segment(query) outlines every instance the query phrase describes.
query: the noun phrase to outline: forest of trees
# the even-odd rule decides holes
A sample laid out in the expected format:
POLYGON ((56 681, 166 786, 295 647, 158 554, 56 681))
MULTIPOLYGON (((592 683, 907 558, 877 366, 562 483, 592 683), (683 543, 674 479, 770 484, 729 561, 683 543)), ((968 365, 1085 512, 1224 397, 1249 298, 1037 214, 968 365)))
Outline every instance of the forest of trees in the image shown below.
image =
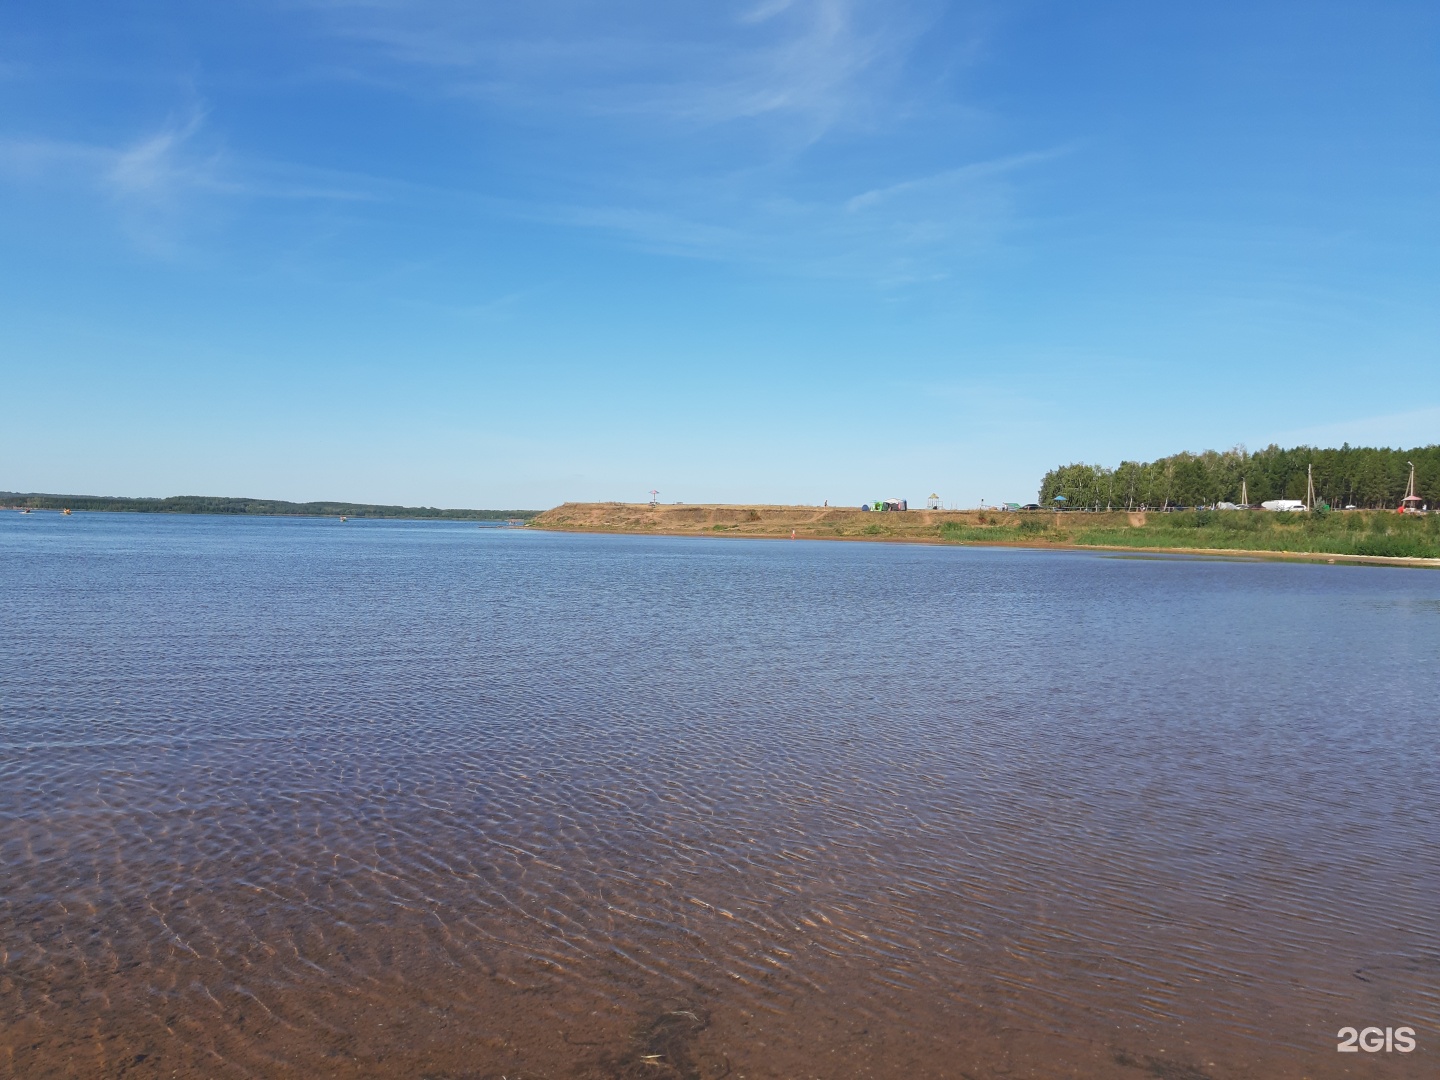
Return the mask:
POLYGON ((1286 450, 1274 445, 1250 454, 1242 446, 1228 451, 1184 452, 1150 462, 1125 461, 1115 468, 1077 463, 1057 468, 1044 475, 1038 498, 1046 506, 1062 495, 1070 508, 1115 508, 1213 505, 1221 501, 1240 503, 1243 479, 1251 505, 1274 499, 1302 499, 1306 496, 1307 467, 1312 465, 1317 501, 1335 507, 1396 508, 1405 493, 1410 461, 1415 465, 1416 491, 1431 507, 1440 506, 1440 444, 1407 450, 1343 446, 1335 450, 1304 446, 1286 450))
POLYGON ((0 492, 0 505, 35 509, 156 513, 260 515, 273 516, 344 516, 358 518, 382 518, 476 520, 528 519, 539 514, 534 510, 447 509, 333 502, 296 503, 279 500, 198 496, 174 496, 166 498, 133 498, 101 496, 0 492))

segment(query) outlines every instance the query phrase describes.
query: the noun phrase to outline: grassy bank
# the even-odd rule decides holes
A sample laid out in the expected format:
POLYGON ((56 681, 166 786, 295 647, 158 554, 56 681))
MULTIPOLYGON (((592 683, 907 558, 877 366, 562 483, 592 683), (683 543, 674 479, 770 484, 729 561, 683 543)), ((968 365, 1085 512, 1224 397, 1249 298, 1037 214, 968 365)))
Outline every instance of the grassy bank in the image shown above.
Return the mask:
POLYGON ((903 513, 868 513, 853 509, 785 506, 656 506, 609 503, 605 504, 568 504, 540 514, 532 524, 551 529, 609 532, 811 538, 997 544, 1034 546, 1212 550, 1419 559, 1440 559, 1440 515, 1418 517, 1379 511, 1286 514, 1261 511, 1195 511, 1175 513, 1013 513, 993 511, 914 511, 903 513))
POLYGON ((1140 515, 1091 514, 1035 515, 1030 520, 998 521, 974 525, 943 522, 939 531, 943 538, 956 541, 1049 540, 1076 546, 1165 548, 1330 554, 1402 558, 1440 558, 1440 516, 1417 517, 1381 511, 1359 511, 1323 514, 1204 510, 1140 515))
POLYGON ((1403 558, 1440 558, 1440 516, 1399 515, 1388 511, 1335 512, 1331 514, 1199 511, 1153 515, 1140 530, 1123 530, 1102 526, 1078 530, 1075 542, 1088 545, 1111 545, 1133 543, 1133 532, 1144 534, 1147 546, 1301 552, 1403 558))

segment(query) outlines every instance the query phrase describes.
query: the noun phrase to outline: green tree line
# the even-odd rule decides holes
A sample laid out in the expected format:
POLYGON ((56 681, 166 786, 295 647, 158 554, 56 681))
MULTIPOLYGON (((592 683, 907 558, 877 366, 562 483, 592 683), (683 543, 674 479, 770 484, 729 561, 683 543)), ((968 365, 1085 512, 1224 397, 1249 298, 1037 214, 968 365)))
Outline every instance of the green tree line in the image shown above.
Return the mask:
POLYGON ((1125 461, 1114 467, 1076 463, 1056 468, 1045 474, 1040 487, 1040 502, 1047 505, 1060 495, 1071 508, 1117 508, 1212 505, 1217 502, 1241 502, 1242 480, 1250 504, 1275 499, 1304 499, 1306 494, 1307 468, 1312 467, 1317 501, 1334 507, 1395 508, 1404 495, 1411 461, 1415 465, 1416 491, 1431 507, 1440 506, 1440 444, 1406 450, 1348 446, 1336 448, 1297 447, 1285 450, 1275 444, 1250 454, 1243 446, 1226 451, 1183 452, 1149 462, 1125 461))
POLYGON ((450 509, 328 502, 297 503, 278 500, 198 496, 174 496, 166 498, 133 498, 101 496, 0 492, 0 505, 35 509, 159 513, 288 516, 343 516, 359 518, 380 518, 476 520, 531 519, 540 512, 533 510, 450 509))

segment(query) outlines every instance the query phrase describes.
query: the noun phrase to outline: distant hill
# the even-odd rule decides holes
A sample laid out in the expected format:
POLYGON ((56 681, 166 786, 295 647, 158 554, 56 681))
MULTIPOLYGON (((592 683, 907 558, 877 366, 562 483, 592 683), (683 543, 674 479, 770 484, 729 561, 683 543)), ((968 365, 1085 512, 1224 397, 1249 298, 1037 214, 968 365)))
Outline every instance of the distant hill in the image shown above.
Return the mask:
POLYGON ((285 516, 344 516, 358 518, 473 520, 531 519, 540 512, 535 510, 448 509, 334 502, 315 502, 299 503, 277 500, 186 495, 163 498, 131 498, 106 496, 0 492, 0 505, 34 509, 193 514, 285 516))

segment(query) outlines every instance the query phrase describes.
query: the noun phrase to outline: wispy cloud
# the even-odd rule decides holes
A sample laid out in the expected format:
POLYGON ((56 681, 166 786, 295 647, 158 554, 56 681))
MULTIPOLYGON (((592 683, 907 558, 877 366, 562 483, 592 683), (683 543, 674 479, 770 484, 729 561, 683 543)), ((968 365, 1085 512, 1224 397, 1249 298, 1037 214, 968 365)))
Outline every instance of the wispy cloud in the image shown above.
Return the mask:
POLYGON ((796 0, 767 0, 740 14, 739 21, 746 24, 760 23, 775 17, 793 6, 796 0))
POLYGON ((616 206, 535 206, 516 208, 520 213, 554 224, 572 225, 628 237, 649 250, 688 256, 732 258, 742 255, 749 245, 750 236, 745 230, 693 220, 657 209, 616 206))
MULTIPOLYGON (((918 79, 912 69, 917 46, 948 14, 934 0, 751 0, 703 5, 617 4, 600 8, 573 0, 538 0, 521 8, 441 0, 328 0, 316 8, 325 31, 352 50, 355 68, 382 83, 474 102, 477 133, 496 123, 534 129, 541 152, 526 162, 538 179, 529 192, 486 192, 517 217, 605 233, 640 250, 686 257, 740 261, 803 274, 863 276, 888 285, 943 279, 951 263, 999 237, 1012 219, 1019 173, 1061 155, 1057 150, 1015 153, 936 171, 933 157, 922 175, 878 184, 858 194, 838 189, 822 158, 845 146, 847 176, 894 174, 909 164, 880 152, 854 167, 860 149, 955 117, 936 102, 934 73, 918 79)), ((952 23, 943 41, 968 57, 970 45, 952 23)))
POLYGON ((904 198, 941 192, 949 192, 995 179, 1023 168, 1052 160, 1061 155, 1064 150, 1047 150, 1020 154, 973 163, 918 178, 902 181, 864 192, 847 200, 844 207, 851 214, 904 198))
POLYGON ((1003 186, 968 191, 942 207, 919 207, 898 202, 884 213, 855 215, 847 212, 843 202, 759 203, 729 213, 722 219, 703 217, 705 207, 679 204, 673 207, 506 202, 502 211, 493 200, 485 200, 494 213, 539 223, 602 232, 634 250, 677 257, 746 264, 784 275, 869 281, 886 289, 946 281, 957 264, 1001 243, 1012 224, 1011 197, 1003 186))
MULTIPOLYGON (((101 194, 138 241, 158 249, 209 223, 249 199, 444 201, 459 213, 601 233, 627 248, 668 256, 737 262, 783 273, 869 279, 887 288, 943 280, 964 260, 1001 240, 1017 218, 1024 173, 1060 156, 1061 150, 1031 150, 943 167, 966 152, 952 132, 942 157, 926 133, 955 118, 932 70, 916 76, 916 46, 949 15, 939 0, 732 0, 701 6, 625 2, 601 6, 576 0, 537 0, 524 6, 475 4, 464 0, 312 0, 304 6, 323 44, 307 53, 314 78, 357 80, 457 123, 451 138, 486 144, 499 167, 464 174, 427 172, 433 157, 396 157, 391 175, 379 178, 267 160, 228 142, 223 118, 196 99, 169 119, 111 145, 58 140, 0 141, 0 169, 17 176, 67 178, 101 194)), ((963 33, 947 23, 941 49, 929 41, 926 64, 951 45, 968 55, 963 33)))
POLYGON ((643 116, 684 126, 699 127, 764 118, 774 123, 800 123, 804 138, 814 138, 836 124, 873 115, 912 46, 936 20, 937 4, 884 4, 869 0, 770 0, 764 3, 660 6, 608 5, 600 8, 567 0, 538 0, 521 8, 436 0, 407 3, 336 0, 320 5, 323 21, 336 35, 365 46, 396 63, 430 71, 435 84, 447 91, 545 112, 560 108, 584 115, 643 116))
POLYGON ((204 118, 200 109, 194 109, 179 124, 168 124, 163 128, 118 151, 105 179, 120 194, 150 198, 172 195, 177 187, 202 187, 214 190, 218 185, 215 156, 189 160, 185 155, 188 143, 200 131, 204 118))
POLYGON ((137 245, 156 254, 173 255, 179 250, 189 223, 209 200, 277 199, 292 200, 372 200, 377 197, 376 180, 270 161, 238 159, 207 131, 207 112, 197 105, 132 139, 113 145, 50 139, 0 139, 0 172, 18 182, 88 189, 114 208, 119 224, 137 245))
POLYGON ((83 174, 89 177, 98 177, 114 160, 113 151, 95 146, 49 139, 21 138, 0 139, 0 173, 20 181, 31 182, 53 177, 56 173, 71 174, 83 174))

